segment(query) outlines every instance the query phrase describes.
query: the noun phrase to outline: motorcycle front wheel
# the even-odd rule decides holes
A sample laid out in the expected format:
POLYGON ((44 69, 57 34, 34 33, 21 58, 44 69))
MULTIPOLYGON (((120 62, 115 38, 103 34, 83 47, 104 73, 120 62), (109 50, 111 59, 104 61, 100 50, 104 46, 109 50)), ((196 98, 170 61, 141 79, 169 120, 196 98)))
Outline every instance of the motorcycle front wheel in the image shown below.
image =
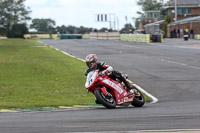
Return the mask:
POLYGON ((103 105, 107 108, 109 109, 113 109, 116 108, 116 104, 115 100, 109 92, 107 92, 108 94, 106 97, 103 92, 99 89, 98 89, 94 91, 94 94, 97 100, 103 105))
POLYGON ((134 99, 132 103, 131 104, 135 107, 141 107, 145 104, 145 100, 143 94, 136 88, 134 88, 138 91, 136 92, 140 94, 139 95, 134 97, 134 99))

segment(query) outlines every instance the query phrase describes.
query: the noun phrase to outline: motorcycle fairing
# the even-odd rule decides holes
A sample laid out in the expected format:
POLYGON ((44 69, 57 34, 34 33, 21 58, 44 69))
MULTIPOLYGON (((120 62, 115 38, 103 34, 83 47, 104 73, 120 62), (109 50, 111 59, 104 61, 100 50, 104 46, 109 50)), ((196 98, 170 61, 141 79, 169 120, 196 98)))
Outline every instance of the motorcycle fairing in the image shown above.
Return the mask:
POLYGON ((114 88, 114 90, 113 90, 115 94, 115 98, 118 105, 121 104, 125 103, 129 103, 133 101, 134 96, 130 97, 130 98, 128 97, 129 95, 125 89, 120 85, 121 84, 115 81, 112 81, 108 79, 106 79, 102 81, 106 87, 111 88, 111 89, 114 88))

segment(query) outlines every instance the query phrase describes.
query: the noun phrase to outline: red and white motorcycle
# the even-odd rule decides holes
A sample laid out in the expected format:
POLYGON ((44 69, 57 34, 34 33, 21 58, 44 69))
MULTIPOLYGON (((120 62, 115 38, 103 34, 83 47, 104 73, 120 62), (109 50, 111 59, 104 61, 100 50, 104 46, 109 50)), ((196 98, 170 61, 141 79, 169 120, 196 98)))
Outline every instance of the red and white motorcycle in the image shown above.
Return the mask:
POLYGON ((112 79, 107 75, 101 75, 98 70, 94 70, 90 72, 89 72, 87 76, 87 79, 85 84, 85 88, 89 90, 88 91, 93 93, 95 96, 97 101, 103 105, 107 108, 111 109, 116 108, 116 105, 121 106, 128 106, 132 104, 133 106, 137 107, 141 107, 144 105, 145 101, 144 97, 140 91, 136 88, 135 87, 133 91, 132 89, 130 94, 130 92, 128 93, 125 87, 122 83, 123 82, 118 80, 116 81, 112 79))

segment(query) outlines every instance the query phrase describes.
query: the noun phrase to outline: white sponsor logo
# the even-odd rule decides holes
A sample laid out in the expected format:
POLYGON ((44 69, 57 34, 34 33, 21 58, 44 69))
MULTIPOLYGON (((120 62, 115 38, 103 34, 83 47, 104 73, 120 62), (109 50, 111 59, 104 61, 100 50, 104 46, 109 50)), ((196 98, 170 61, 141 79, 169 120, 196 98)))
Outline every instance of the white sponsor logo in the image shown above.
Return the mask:
POLYGON ((107 79, 103 81, 103 82, 112 87, 121 94, 123 93, 123 90, 117 85, 111 81, 107 79))

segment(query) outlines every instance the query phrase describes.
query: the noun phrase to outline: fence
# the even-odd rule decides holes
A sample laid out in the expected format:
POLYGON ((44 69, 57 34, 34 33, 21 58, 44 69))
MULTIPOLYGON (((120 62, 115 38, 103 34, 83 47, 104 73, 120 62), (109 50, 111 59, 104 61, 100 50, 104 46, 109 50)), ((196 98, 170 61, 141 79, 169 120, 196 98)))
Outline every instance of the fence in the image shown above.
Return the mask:
POLYGON ((82 35, 80 34, 62 34, 61 36, 60 34, 60 39, 82 39, 82 35))
POLYGON ((120 33, 118 32, 93 32, 91 33, 90 34, 90 39, 94 39, 105 40, 119 40, 120 38, 120 33))
POLYGON ((148 34, 120 34, 120 40, 122 41, 135 42, 139 42, 150 43, 150 35, 148 34))
POLYGON ((53 35, 47 34, 25 34, 24 37, 26 39, 32 39, 36 40, 43 39, 58 39, 59 35, 58 37, 58 34, 51 34, 53 35))
POLYGON ((84 39, 90 39, 90 34, 83 34, 82 37, 84 39))

